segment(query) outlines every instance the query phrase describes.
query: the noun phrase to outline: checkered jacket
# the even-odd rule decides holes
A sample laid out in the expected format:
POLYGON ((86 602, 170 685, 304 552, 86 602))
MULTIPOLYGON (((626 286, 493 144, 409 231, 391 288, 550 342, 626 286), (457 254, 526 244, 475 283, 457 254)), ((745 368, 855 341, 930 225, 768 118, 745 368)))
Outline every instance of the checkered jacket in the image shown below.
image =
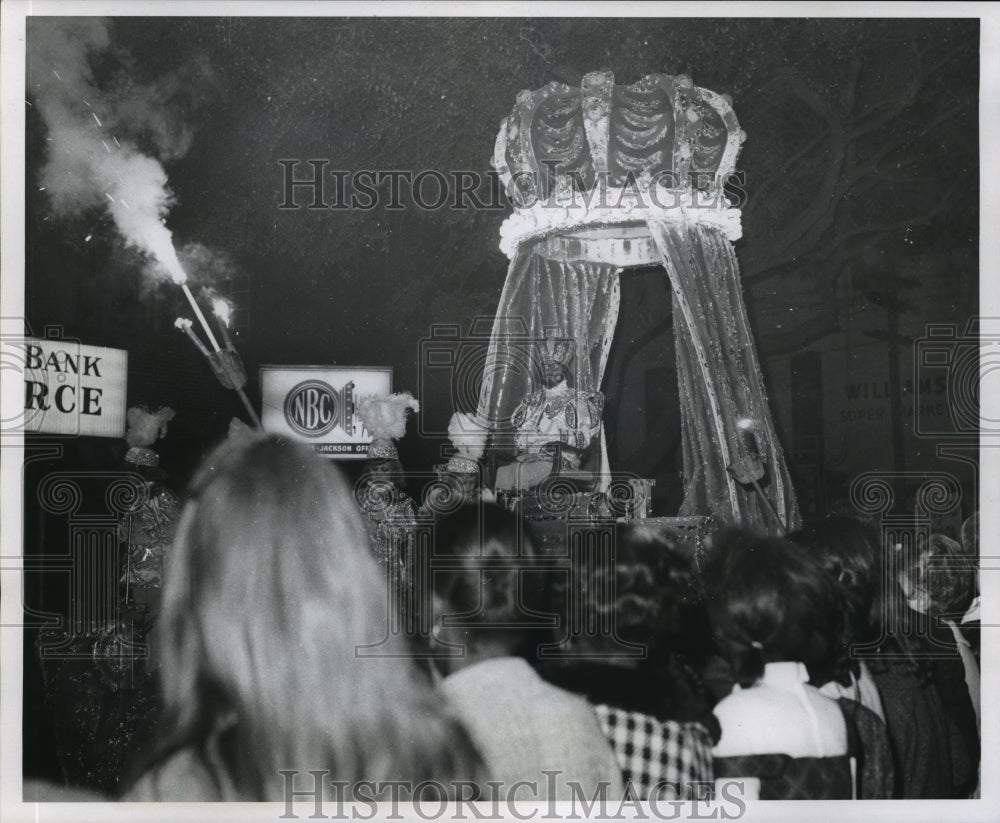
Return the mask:
POLYGON ((712 739, 706 728, 697 722, 662 721, 652 716, 601 704, 594 707, 601 728, 611 744, 622 772, 623 783, 631 782, 635 795, 642 800, 648 799, 651 789, 660 784, 654 794, 657 799, 688 799, 700 796, 697 784, 713 783, 712 739))

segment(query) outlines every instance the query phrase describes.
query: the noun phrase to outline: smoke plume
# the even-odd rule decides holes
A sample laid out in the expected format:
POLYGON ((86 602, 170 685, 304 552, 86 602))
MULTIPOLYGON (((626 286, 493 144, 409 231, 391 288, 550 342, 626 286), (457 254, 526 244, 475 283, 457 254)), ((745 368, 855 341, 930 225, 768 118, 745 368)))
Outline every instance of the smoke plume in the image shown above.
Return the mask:
MULTIPOLYGON (((97 207, 107 210, 124 242, 154 260, 175 282, 183 283, 187 276, 178 258, 165 218, 175 201, 161 160, 177 159, 185 153, 191 142, 191 130, 170 115, 168 96, 177 90, 180 80, 172 79, 150 86, 140 86, 121 73, 102 90, 95 81, 94 67, 107 58, 111 40, 107 22, 96 18, 37 18, 28 33, 28 94, 47 125, 48 158, 37 183, 47 191, 54 216, 71 216, 97 207), (157 156, 140 149, 139 140, 148 144, 157 156)), ((189 71, 202 72, 205 66, 196 66, 189 71)))

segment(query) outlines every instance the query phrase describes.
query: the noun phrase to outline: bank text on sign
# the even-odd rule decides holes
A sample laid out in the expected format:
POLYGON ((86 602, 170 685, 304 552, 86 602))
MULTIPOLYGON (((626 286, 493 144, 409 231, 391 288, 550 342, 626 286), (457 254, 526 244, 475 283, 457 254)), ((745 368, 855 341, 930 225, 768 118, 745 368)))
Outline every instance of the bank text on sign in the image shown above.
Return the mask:
POLYGON ((123 350, 85 345, 73 341, 25 338, 17 344, 23 348, 24 380, 24 431, 66 435, 97 436, 120 438, 124 436, 127 388, 127 352, 123 350))

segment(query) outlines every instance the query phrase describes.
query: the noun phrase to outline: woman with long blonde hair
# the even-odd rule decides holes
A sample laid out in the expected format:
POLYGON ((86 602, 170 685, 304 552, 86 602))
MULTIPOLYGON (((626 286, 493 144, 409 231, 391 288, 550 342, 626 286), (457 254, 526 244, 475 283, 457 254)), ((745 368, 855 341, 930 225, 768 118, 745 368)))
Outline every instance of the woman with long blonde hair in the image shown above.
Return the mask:
POLYGON ((284 800, 290 771, 297 791, 314 786, 308 770, 325 770, 324 782, 437 780, 443 784, 471 776, 479 758, 461 726, 451 717, 443 700, 413 663, 402 640, 386 631, 390 624, 385 582, 368 546, 366 532, 346 481, 338 470, 305 448, 273 437, 254 437, 238 445, 222 446, 199 471, 192 485, 166 569, 161 624, 162 685, 168 735, 124 800, 284 800))

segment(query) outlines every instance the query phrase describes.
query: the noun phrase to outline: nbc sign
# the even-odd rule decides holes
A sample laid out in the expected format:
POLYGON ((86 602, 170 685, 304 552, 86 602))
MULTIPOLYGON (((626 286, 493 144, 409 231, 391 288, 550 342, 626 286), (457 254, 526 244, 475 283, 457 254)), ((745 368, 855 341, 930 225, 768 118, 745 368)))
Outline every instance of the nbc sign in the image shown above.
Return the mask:
POLYGON ((266 431, 287 436, 312 445, 317 453, 333 458, 358 459, 366 457, 372 438, 355 416, 356 403, 363 397, 390 394, 392 389, 392 370, 388 367, 282 366, 266 365, 260 368, 262 397, 262 424, 266 431))

